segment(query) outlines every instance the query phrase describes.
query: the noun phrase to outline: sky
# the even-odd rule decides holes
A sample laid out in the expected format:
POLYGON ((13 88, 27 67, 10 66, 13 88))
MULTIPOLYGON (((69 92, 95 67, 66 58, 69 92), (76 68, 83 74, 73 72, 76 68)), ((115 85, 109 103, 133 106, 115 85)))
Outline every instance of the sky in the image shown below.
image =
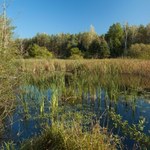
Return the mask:
MULTIPOLYGON (((123 25, 126 21, 131 25, 138 25, 142 24, 146 25, 146 24, 150 23, 150 0, 5 0, 8 1, 7 13, 8 17, 12 19, 12 24, 16 27, 15 32, 15 36, 21 38, 30 38, 34 36, 38 33, 56 34, 61 33, 76 33, 89 31, 91 24, 95 27, 96 32, 100 35, 106 33, 111 25, 118 22, 123 25)), ((1 3, 4 0, 0 0, 1 3)))

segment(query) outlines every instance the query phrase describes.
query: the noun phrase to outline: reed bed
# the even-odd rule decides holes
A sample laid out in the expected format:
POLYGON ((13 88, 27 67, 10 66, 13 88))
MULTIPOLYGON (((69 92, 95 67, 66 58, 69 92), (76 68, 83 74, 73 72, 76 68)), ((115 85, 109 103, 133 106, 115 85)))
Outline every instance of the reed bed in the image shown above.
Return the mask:
POLYGON ((87 88, 86 91, 88 91, 88 88, 93 89, 91 88, 95 89, 95 87, 107 87, 107 89, 104 89, 109 91, 109 89, 118 88, 117 86, 120 86, 125 88, 129 87, 137 89, 142 87, 142 91, 144 89, 149 89, 150 77, 150 61, 148 60, 126 59, 109 59, 95 60, 97 59, 91 60, 62 60, 54 59, 50 60, 42 59, 28 59, 26 60, 22 60, 22 65, 21 69, 27 76, 28 80, 32 81, 37 84, 41 86, 44 81, 49 87, 49 83, 53 83, 58 87, 62 86, 60 87, 65 90, 63 91, 64 95, 69 94, 69 91, 71 91, 72 95, 74 94, 72 88, 70 89, 66 87, 70 86, 73 87, 74 85, 74 89, 75 89, 77 85, 79 89, 83 89, 87 88))
POLYGON ((120 92, 124 92, 134 90, 137 92, 143 92, 146 88, 146 90, 150 88, 149 86, 150 82, 150 61, 146 60, 126 59, 119 59, 87 60, 60 60, 54 59, 50 60, 42 59, 30 59, 26 60, 22 60, 22 65, 21 69, 27 74, 27 79, 30 84, 35 84, 40 87, 45 86, 52 89, 54 84, 61 92, 61 99, 65 101, 67 100, 75 102, 77 100, 82 100, 82 93, 91 93, 94 98, 95 93, 93 91, 96 87, 100 87, 104 89, 108 92, 109 97, 116 100, 120 92))
POLYGON ((101 73, 101 74, 110 73, 110 74, 115 73, 124 74, 137 75, 145 77, 150 77, 150 60, 146 60, 128 59, 110 59, 94 60, 96 59, 90 60, 63 60, 53 59, 49 60, 43 59, 29 59, 25 60, 22 60, 22 66, 21 70, 27 72, 31 72, 37 74, 39 74, 45 72, 73 72, 74 70, 90 72, 101 73))

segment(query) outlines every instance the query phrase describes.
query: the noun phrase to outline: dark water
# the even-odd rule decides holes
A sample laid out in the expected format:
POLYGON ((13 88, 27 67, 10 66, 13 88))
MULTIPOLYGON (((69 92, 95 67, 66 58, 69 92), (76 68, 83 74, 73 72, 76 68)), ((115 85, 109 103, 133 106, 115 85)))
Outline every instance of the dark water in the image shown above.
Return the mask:
MULTIPOLYGON (((150 93, 148 92, 138 95, 127 95, 129 96, 128 100, 124 98, 124 93, 119 95, 116 100, 111 100, 108 96, 107 92, 102 88, 98 88, 95 93, 96 94, 91 94, 87 92, 86 93, 82 92, 82 100, 75 104, 64 104, 60 100, 59 105, 64 111, 81 112, 84 116, 91 112, 93 117, 89 116, 89 119, 95 120, 99 122, 102 127, 106 127, 112 132, 119 135, 124 138, 123 142, 124 146, 124 149, 132 149, 137 142, 124 135, 119 129, 114 129, 113 122, 108 114, 108 109, 113 108, 118 115, 119 113, 122 117, 122 120, 127 120, 129 124, 137 124, 140 118, 143 117, 146 119, 144 126, 145 125, 143 132, 148 136, 150 136, 150 93)), ((23 95, 17 95, 18 106, 12 116, 6 120, 5 132, 3 137, 3 141, 13 140, 16 145, 18 145, 23 141, 37 135, 41 133, 43 129, 43 125, 48 124, 50 125, 51 123, 49 115, 49 109, 52 92, 50 89, 43 90, 39 90, 36 86, 27 86, 23 88, 25 92, 23 95), (40 117, 40 110, 39 106, 44 98, 45 104, 44 111, 47 115, 40 117)))

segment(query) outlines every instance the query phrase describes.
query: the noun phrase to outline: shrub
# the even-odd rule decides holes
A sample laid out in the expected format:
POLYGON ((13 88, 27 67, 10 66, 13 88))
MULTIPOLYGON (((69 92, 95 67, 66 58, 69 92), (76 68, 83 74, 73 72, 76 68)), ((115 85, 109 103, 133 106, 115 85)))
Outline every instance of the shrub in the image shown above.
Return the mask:
POLYGON ((30 45, 28 52, 29 52, 29 56, 31 57, 38 58, 53 58, 53 54, 52 53, 48 51, 46 47, 41 47, 36 44, 35 44, 31 46, 30 45))
POLYGON ((79 49, 80 48, 75 47, 77 48, 73 48, 69 51, 71 51, 71 54, 70 59, 82 59, 83 58, 83 54, 82 53, 79 49))
POLYGON ((128 55, 133 58, 139 58, 150 59, 150 44, 135 44, 131 45, 131 46, 128 52, 128 55))

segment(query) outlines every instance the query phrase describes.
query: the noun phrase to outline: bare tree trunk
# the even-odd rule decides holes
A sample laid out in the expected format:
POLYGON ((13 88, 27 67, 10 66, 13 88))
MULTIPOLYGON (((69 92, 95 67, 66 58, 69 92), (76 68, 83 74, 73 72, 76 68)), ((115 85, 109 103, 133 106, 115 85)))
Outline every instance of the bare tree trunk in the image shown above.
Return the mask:
POLYGON ((2 39, 1 44, 2 48, 4 48, 5 50, 6 46, 6 5, 5 0, 4 1, 2 7, 3 10, 2 15, 2 39))

